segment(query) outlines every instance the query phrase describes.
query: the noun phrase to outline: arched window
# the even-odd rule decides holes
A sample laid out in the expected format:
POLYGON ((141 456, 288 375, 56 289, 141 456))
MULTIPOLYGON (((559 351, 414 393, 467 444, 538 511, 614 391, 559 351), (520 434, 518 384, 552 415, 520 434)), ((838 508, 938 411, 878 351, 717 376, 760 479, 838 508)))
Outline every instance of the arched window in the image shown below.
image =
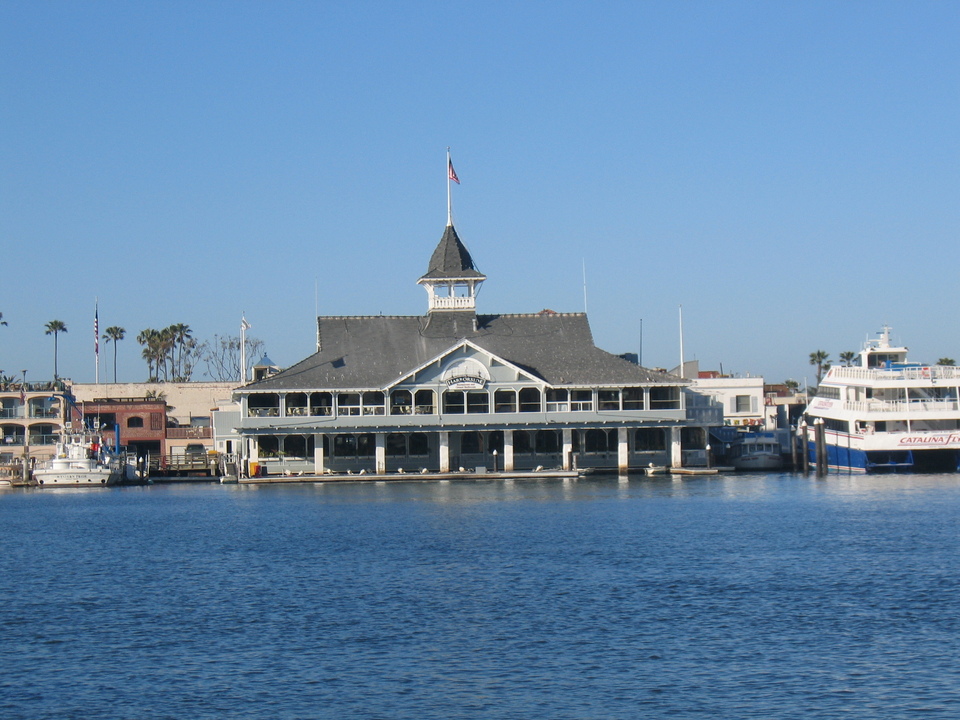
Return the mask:
POLYGON ((136 416, 132 416, 127 418, 127 422, 126 424, 127 428, 144 428, 144 421, 142 417, 136 416))
POLYGON ((433 390, 425 389, 416 391, 414 403, 415 409, 415 414, 435 414, 435 396, 433 390))
POLYGON ((542 408, 541 405, 541 394, 539 388, 522 388, 519 393, 519 406, 520 412, 540 412, 542 408))
POLYGON ((409 390, 401 389, 396 389, 391 392, 390 399, 390 415, 407 415, 412 414, 412 394, 409 390))
POLYGON ((516 391, 512 389, 499 389, 495 391, 494 398, 495 412, 500 413, 513 413, 517 412, 517 398, 516 391))

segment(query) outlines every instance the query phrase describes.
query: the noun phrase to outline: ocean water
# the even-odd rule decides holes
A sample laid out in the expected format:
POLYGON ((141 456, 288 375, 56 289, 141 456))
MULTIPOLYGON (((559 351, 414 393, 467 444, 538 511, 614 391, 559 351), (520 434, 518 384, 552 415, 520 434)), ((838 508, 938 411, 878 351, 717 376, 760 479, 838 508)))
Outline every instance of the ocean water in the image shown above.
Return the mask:
POLYGON ((787 474, 733 476, 488 482, 419 482, 286 486, 157 485, 138 489, 0 490, 0 718, 445 718, 960 718, 960 476, 804 478, 787 474))

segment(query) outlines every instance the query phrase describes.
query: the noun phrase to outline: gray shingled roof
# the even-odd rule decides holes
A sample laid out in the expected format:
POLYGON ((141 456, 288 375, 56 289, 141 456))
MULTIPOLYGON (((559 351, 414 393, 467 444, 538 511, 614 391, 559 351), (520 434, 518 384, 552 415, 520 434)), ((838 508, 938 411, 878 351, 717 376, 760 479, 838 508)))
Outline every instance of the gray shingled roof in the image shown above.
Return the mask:
POLYGON ((586 314, 549 313, 502 315, 476 315, 472 312, 438 312, 423 316, 326 316, 318 318, 323 349, 280 373, 250 386, 252 390, 283 390, 383 388, 437 357, 464 339, 554 385, 593 386, 653 383, 664 384, 686 384, 682 378, 643 368, 595 347, 586 314))
POLYGON ((448 225, 430 260, 427 272, 420 279, 442 279, 485 278, 477 269, 469 252, 459 238, 453 226, 448 225))

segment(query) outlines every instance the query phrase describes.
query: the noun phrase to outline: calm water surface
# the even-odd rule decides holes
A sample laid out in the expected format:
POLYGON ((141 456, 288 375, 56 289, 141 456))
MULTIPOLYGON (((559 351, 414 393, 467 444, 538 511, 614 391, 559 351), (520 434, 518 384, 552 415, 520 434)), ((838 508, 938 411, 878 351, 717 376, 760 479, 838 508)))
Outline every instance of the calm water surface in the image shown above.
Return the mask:
POLYGON ((936 476, 805 479, 791 474, 665 479, 360 484, 256 487, 203 484, 92 490, 0 490, 0 718, 874 718, 960 718, 960 477, 936 476))

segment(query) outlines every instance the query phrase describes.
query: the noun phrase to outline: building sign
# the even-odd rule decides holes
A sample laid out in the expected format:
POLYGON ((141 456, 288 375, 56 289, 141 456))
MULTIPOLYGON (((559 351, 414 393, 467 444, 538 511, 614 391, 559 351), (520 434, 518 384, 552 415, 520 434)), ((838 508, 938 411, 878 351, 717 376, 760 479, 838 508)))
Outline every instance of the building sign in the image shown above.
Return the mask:
POLYGON ((484 388, 490 380, 490 376, 486 367, 478 361, 469 358, 459 360, 447 367, 442 376, 442 381, 449 389, 472 390, 484 388))

